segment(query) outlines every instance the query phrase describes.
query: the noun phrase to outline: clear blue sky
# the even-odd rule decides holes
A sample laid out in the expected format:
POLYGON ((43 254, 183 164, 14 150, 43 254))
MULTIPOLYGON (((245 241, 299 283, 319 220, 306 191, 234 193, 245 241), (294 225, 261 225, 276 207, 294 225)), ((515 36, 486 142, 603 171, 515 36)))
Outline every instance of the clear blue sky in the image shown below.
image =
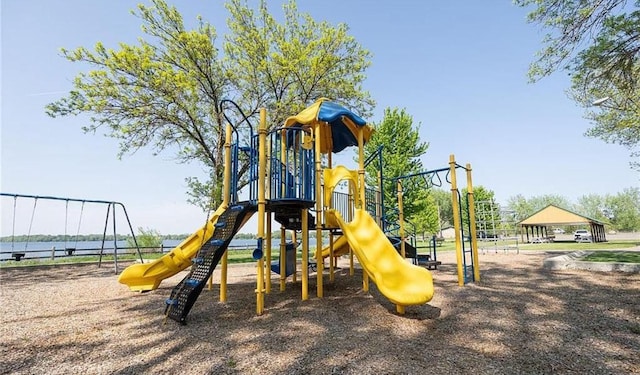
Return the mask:
MULTIPOLYGON (((585 194, 614 194, 627 187, 639 185, 639 174, 630 169, 627 149, 582 136, 589 125, 579 108, 563 94, 569 84, 566 74, 561 72, 534 85, 527 83, 526 70, 540 44, 542 33, 526 21, 526 11, 512 5, 512 1, 320 1, 299 0, 299 8, 319 20, 348 23, 355 38, 374 55, 365 85, 378 104, 371 122, 379 121, 385 107, 404 107, 421 126, 421 137, 431 144, 423 160, 428 168, 446 167, 450 153, 462 164, 472 163, 475 184, 492 189, 500 203, 519 193, 527 197, 545 194, 559 194, 573 201, 585 194)), ((202 224, 205 214, 185 202, 185 177, 203 174, 199 165, 177 165, 169 154, 156 157, 145 151, 117 160, 117 142, 100 134, 86 136, 80 129, 87 117, 50 119, 44 113, 44 105, 65 95, 75 74, 87 68, 60 58, 58 48, 92 47, 98 40, 113 48, 120 42, 133 43, 141 36, 140 21, 128 12, 140 1, 32 0, 1 0, 2 41, 1 170, 1 192, 114 200, 125 203, 135 227, 144 226, 165 233, 189 233, 202 224)), ((225 34, 227 14, 220 1, 173 1, 190 25, 199 13, 225 34)), ((62 233, 64 226, 64 205, 40 207, 32 228, 33 233, 62 233)), ((105 213, 92 208, 82 223, 82 232, 101 233, 105 213)), ((11 234, 12 201, 2 200, 2 235, 11 234)), ((17 213, 16 233, 24 232, 29 222, 30 206, 17 213)), ((75 231, 79 207, 69 208, 77 216, 66 224, 75 231)), ((279 2, 270 1, 271 9, 279 11, 279 2)))

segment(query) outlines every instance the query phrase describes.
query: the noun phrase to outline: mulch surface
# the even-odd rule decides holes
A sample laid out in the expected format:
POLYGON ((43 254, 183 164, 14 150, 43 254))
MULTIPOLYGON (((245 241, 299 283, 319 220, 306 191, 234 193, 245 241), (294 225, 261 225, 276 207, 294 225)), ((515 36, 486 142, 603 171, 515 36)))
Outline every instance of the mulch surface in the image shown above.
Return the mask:
MULTIPOLYGON (((218 286, 202 292, 184 326, 170 320, 165 323, 163 310, 171 289, 186 275, 185 271, 163 282, 158 290, 142 294, 130 292, 127 287, 118 283, 113 267, 90 265, 0 269, 0 374, 275 374, 625 374, 640 373, 640 274, 551 271, 541 268, 547 253, 484 253, 480 255, 482 281, 461 287, 457 283, 455 257, 449 253, 438 257, 445 263, 434 272, 435 297, 428 305, 407 307, 405 316, 395 315, 395 306, 378 293, 373 282, 369 293, 363 291, 361 270, 349 277, 348 259, 342 258, 333 283, 325 277, 324 299, 315 298, 316 277, 309 278, 309 300, 301 301, 300 282, 289 282, 285 292, 279 292, 278 275, 272 276, 272 291, 266 298, 264 315, 255 316, 255 265, 234 265, 229 268, 228 303, 220 303, 218 286)), ((213 278, 218 282, 218 269, 213 278)))

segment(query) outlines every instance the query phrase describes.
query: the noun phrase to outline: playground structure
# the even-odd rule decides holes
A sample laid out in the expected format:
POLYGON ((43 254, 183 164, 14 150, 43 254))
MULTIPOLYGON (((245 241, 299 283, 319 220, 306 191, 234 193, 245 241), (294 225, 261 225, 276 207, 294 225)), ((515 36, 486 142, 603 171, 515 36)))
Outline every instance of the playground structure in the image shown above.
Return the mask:
POLYGON ((470 164, 463 166, 456 163, 454 156, 450 154, 449 167, 425 171, 393 178, 392 181, 396 184, 397 206, 397 220, 388 220, 388 213, 384 212, 382 225, 390 238, 398 238, 398 250, 403 257, 414 258, 414 264, 423 265, 430 269, 435 269, 442 263, 437 260, 436 253, 437 245, 435 235, 427 246, 429 253, 421 253, 420 250, 425 248, 417 245, 415 229, 411 229, 413 225, 405 219, 403 204, 404 189, 403 185, 404 181, 418 180, 423 181, 423 188, 430 189, 434 187, 442 187, 443 181, 450 185, 456 250, 458 283, 460 286, 480 279, 478 260, 477 226, 469 223, 476 223, 476 219, 472 180, 472 170, 470 164), (465 173, 467 185, 467 206, 465 211, 462 206, 463 202, 457 180, 457 170, 461 170, 465 173), (466 213, 466 229, 463 220, 464 213, 466 213))
POLYGON ((480 201, 475 203, 476 211, 476 225, 478 232, 478 238, 480 241, 479 249, 483 254, 491 250, 495 252, 501 251, 506 252, 510 250, 514 250, 519 254, 519 236, 516 215, 515 211, 501 208, 500 205, 492 200, 480 201))
MULTIPOLYGON (((225 173, 222 203, 205 225, 163 257, 153 262, 133 265, 124 270, 118 280, 134 291, 149 291, 157 288, 164 279, 190 267, 188 274, 175 286, 166 302, 165 316, 184 324, 189 312, 219 263, 221 263, 220 301, 227 300, 227 249, 233 237, 254 213, 258 215, 257 242, 253 255, 256 262, 256 314, 263 315, 265 297, 272 289, 270 272, 274 271, 280 275, 280 291, 285 290, 288 276, 297 281, 297 257, 286 256, 295 251, 299 232, 301 247, 301 299, 309 299, 309 270, 316 270, 316 296, 323 298, 324 259, 329 258, 329 280, 334 281, 335 257, 350 254, 350 275, 354 274, 354 254, 363 270, 363 289, 368 292, 370 280, 374 282, 382 294, 396 305, 396 312, 403 314, 406 306, 426 304, 433 296, 432 274, 426 269, 410 263, 404 257, 404 225, 400 217, 400 252, 393 246, 384 230, 384 205, 380 200, 366 196, 364 146, 374 131, 363 119, 347 109, 326 99, 319 99, 313 105, 285 121, 284 126, 270 130, 266 130, 266 110, 261 110, 257 133, 243 114, 249 132, 248 141, 240 138, 239 128, 227 124, 225 146, 225 173), (358 146, 358 170, 351 170, 343 166, 332 167, 332 154, 353 146, 358 146), (238 202, 239 166, 241 157, 248 163, 248 200, 238 202), (272 265, 271 223, 273 219, 281 225, 279 261, 272 265), (316 240, 315 262, 310 261, 309 232, 315 228, 316 240), (336 191, 339 183, 348 184, 348 194, 336 191), (287 244, 286 230, 290 230, 294 246, 287 244), (324 245, 324 233, 328 234, 328 245, 324 245)), ((477 252, 470 263, 471 275, 466 278, 465 254, 462 248, 462 229, 456 235, 459 281, 460 286, 468 280, 478 280, 477 252)), ((452 155, 449 167, 455 211, 459 209, 455 172, 458 167, 452 155)))
MULTIPOLYGON (((12 218, 11 247, 10 254, 13 259, 17 261, 24 259, 32 259, 31 253, 42 251, 29 250, 29 240, 32 234, 32 229, 39 202, 64 202, 64 252, 66 256, 71 256, 76 252, 78 239, 86 206, 90 205, 106 207, 106 211, 101 246, 97 249, 99 258, 98 266, 102 266, 103 256, 107 254, 106 250, 113 250, 113 254, 115 273, 119 273, 118 258, 118 249, 117 220, 116 209, 119 207, 126 221, 127 226, 138 254, 139 254, 142 261, 141 253, 125 206, 121 202, 90 199, 32 195, 5 193, 0 193, 0 197, 10 198, 13 200, 12 209, 12 218), (17 206, 20 199, 33 201, 31 209, 27 234, 27 239, 24 243, 23 249, 15 249, 15 233, 17 206), (75 233, 69 233, 68 229, 70 220, 70 204, 80 204, 79 214, 77 221, 77 227, 75 233), (107 233, 111 218, 113 246, 112 248, 108 247, 107 242, 107 233), (73 240, 68 241, 69 237, 73 240)), ((52 251, 52 257, 55 257, 55 248, 52 251)))

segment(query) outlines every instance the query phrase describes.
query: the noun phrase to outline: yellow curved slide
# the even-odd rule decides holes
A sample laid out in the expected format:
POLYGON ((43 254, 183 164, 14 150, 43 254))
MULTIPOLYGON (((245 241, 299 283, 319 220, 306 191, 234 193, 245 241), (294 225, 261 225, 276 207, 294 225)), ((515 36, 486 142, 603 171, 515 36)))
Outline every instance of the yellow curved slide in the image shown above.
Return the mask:
POLYGON ((377 286, 379 291, 392 302, 399 306, 419 305, 424 304, 431 300, 434 292, 432 275, 429 271, 423 268, 409 263, 399 254, 373 219, 367 212, 361 209, 356 209, 353 220, 349 223, 345 223, 339 213, 336 212, 336 218, 350 246, 356 255, 360 264, 377 286))
MULTIPOLYGON (((333 253, 334 257, 342 256, 349 253, 350 246, 345 236, 341 236, 334 240, 333 247, 333 253)), ((326 258, 331 255, 330 250, 331 246, 326 246, 322 251, 322 258, 326 258)))
POLYGON ((165 255, 151 263, 135 264, 128 267, 121 273, 118 279, 119 282, 128 286, 133 291, 148 291, 156 289, 160 285, 161 281, 176 274, 192 265, 191 259, 197 254, 200 249, 212 236, 214 232, 214 226, 218 219, 226 210, 226 206, 220 206, 214 213, 206 224, 165 255))

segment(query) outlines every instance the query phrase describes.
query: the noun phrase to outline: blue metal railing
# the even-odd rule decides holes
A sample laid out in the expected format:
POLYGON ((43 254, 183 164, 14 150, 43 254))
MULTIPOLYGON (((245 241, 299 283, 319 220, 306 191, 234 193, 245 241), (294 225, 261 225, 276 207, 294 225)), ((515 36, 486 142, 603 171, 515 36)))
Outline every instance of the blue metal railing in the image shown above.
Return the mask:
POLYGON ((274 129, 268 135, 268 144, 269 152, 267 176, 269 197, 270 201, 287 200, 315 201, 315 157, 312 146, 308 149, 303 146, 304 129, 291 127, 274 129))
POLYGON ((346 222, 350 222, 353 218, 352 215, 353 212, 351 208, 353 205, 353 198, 350 194, 341 192, 336 192, 334 191, 332 195, 332 208, 339 212, 341 216, 346 222))
POLYGON ((365 188, 365 209, 377 222, 381 218, 378 200, 377 198, 378 194, 378 189, 365 188))

